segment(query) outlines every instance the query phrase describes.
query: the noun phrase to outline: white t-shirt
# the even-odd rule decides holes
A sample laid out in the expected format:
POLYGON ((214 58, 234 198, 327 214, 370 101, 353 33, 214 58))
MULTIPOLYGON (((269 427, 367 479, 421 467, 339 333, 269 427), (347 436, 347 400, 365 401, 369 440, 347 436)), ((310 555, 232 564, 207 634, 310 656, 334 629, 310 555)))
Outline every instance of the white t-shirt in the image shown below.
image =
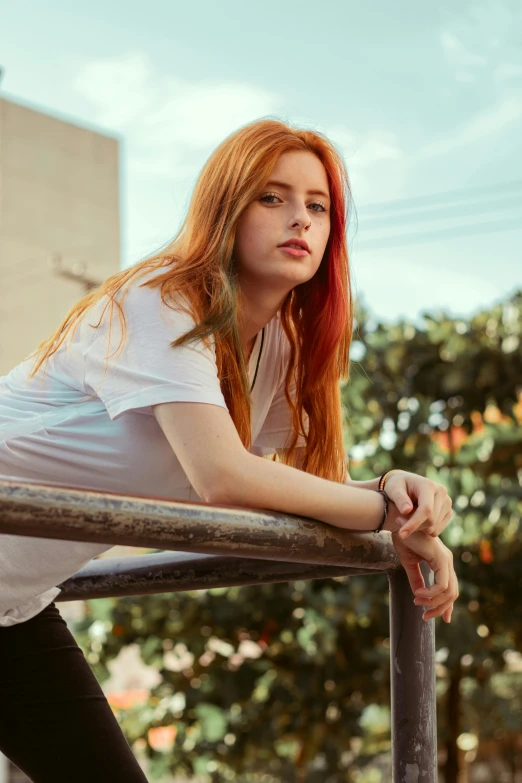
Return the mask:
MULTIPOLYGON (((151 405, 175 401, 193 401, 226 407, 217 372, 214 339, 208 349, 202 341, 172 348, 169 344, 194 326, 193 318, 163 305, 159 289, 138 286, 159 271, 153 270, 145 276, 132 281, 123 303, 126 322, 126 338, 121 355, 110 358, 105 379, 99 389, 106 363, 110 305, 106 310, 98 330, 88 325, 98 323, 107 297, 86 311, 69 346, 70 332, 60 349, 50 358, 42 384, 42 367, 32 379, 26 378, 35 360, 26 359, 0 380, 0 480, 12 480, 167 499, 202 500, 195 492, 153 414, 151 405)), ((112 545, 33 538, 0 534, 0 626, 9 626, 31 618, 55 599, 59 592, 58 585, 112 545)), ((284 383, 290 348, 278 314, 266 325, 264 343, 252 397, 251 420, 253 454, 264 455, 283 447, 291 430, 290 411, 284 395, 284 383)), ((117 349, 122 334, 117 307, 113 307, 110 355, 117 349)), ((262 332, 258 333, 249 363, 249 376, 252 383, 260 350, 262 332)))

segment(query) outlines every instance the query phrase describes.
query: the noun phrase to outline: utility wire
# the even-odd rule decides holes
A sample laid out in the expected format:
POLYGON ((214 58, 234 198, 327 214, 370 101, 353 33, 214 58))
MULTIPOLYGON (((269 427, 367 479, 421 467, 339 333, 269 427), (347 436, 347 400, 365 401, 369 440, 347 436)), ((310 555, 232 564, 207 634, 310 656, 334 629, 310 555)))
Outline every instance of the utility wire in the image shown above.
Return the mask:
POLYGON ((396 215, 369 217, 363 216, 365 227, 384 226, 391 224, 396 225, 398 220, 404 218, 410 223, 412 218, 419 222, 431 221, 445 219, 455 219, 463 217, 471 217, 480 215, 485 212, 491 215, 496 212, 515 209, 522 210, 522 192, 519 198, 514 200, 510 195, 493 202, 489 200, 481 203, 456 205, 444 204, 435 204, 402 214, 396 215))
POLYGON ((445 240, 452 238, 522 229, 522 180, 514 180, 510 182, 489 185, 477 192, 477 188, 455 190, 431 195, 366 205, 360 208, 365 214, 362 220, 365 230, 358 240, 361 251, 380 249, 445 240), (374 235, 381 229, 386 231, 390 228, 414 228, 415 223, 425 223, 429 221, 446 221, 437 231, 426 231, 412 230, 401 233, 374 235), (477 217, 477 222, 462 222, 462 219, 477 217), (496 220, 484 220, 484 212, 490 217, 498 216, 496 220), (379 214, 379 210, 383 210, 389 214, 379 214), (447 225, 447 221, 453 221, 453 225, 447 225))
POLYGON ((362 204, 359 208, 368 214, 375 212, 394 212, 421 206, 431 207, 438 203, 445 204, 461 201, 468 202, 479 199, 484 198, 491 202, 492 196, 496 193, 514 193, 515 199, 518 191, 522 191, 522 178, 504 183, 490 184, 469 188, 452 190, 444 192, 382 202, 362 204))
POLYGON ((501 231, 522 230, 522 218, 517 218, 469 224, 461 227, 449 228, 441 227, 438 231, 428 232, 419 232, 396 235, 390 235, 380 238, 360 239, 360 245, 357 252, 364 252, 369 250, 384 249, 415 244, 424 244, 428 242, 445 241, 447 238, 469 236, 480 234, 497 233, 501 231))

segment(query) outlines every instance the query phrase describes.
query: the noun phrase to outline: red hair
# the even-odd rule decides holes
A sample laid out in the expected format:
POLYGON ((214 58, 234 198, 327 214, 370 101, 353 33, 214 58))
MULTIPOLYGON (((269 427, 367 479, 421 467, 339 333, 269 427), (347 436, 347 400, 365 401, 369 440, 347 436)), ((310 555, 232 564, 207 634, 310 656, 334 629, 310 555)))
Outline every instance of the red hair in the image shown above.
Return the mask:
POLYGON ((281 323, 290 345, 290 358, 285 383, 285 392, 292 414, 294 430, 281 461, 295 465, 295 446, 299 432, 307 436, 302 470, 333 481, 344 482, 347 475, 343 443, 340 380, 348 380, 353 307, 346 234, 351 194, 347 172, 341 155, 327 138, 318 131, 295 129, 280 121, 265 119, 249 123, 227 137, 214 151, 205 164, 196 183, 185 218, 176 236, 165 248, 142 261, 113 275, 73 306, 55 333, 41 343, 30 356, 37 355, 30 376, 55 353, 73 326, 72 337, 81 317, 89 307, 106 296, 108 300, 97 327, 107 307, 116 305, 125 329, 124 313, 116 295, 130 280, 146 275, 151 269, 164 268, 164 272, 140 285, 161 288, 162 301, 169 307, 168 300, 195 318, 195 327, 172 343, 171 347, 215 335, 216 360, 222 391, 230 414, 245 448, 251 447, 249 386, 238 326, 240 300, 234 255, 234 247, 237 221, 243 211, 260 193, 280 155, 290 151, 309 151, 318 157, 326 171, 331 195, 331 218, 330 233, 323 259, 314 277, 290 290, 281 308, 281 323), (293 377, 296 384, 295 406, 289 394, 293 377), (308 418, 308 434, 305 428, 305 413, 308 418), (179 304, 179 293, 187 305, 179 304))

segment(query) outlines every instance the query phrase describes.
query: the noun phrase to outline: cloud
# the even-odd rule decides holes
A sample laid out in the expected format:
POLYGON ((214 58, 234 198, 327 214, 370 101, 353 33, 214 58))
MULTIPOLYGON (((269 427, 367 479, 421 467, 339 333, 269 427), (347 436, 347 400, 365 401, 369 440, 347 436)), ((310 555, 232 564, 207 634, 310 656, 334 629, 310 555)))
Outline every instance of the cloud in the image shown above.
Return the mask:
MULTIPOLYGON (((191 81, 171 73, 158 73, 145 52, 137 51, 86 63, 75 79, 75 88, 92 106, 92 122, 122 134, 125 146, 130 249, 131 258, 163 242, 166 234, 171 234, 186 202, 186 191, 190 189, 205 159, 225 137, 242 125, 257 118, 274 115, 285 119, 286 100, 284 95, 236 79, 227 81, 191 81)), ((403 151, 395 134, 379 129, 363 133, 354 132, 338 124, 321 130, 335 142, 346 160, 356 201, 373 200, 377 191, 381 198, 390 199, 400 196, 406 172, 403 151)), ((314 128, 318 124, 309 118, 292 116, 293 125, 314 128)))
POLYGON ((444 30, 441 35, 441 46, 446 59, 453 65, 458 68, 483 67, 488 64, 488 58, 483 55, 476 54, 466 47, 462 41, 455 35, 444 30))
POLYGON ((355 166, 362 168, 372 167, 386 160, 398 160, 404 158, 404 153, 399 144, 396 134, 382 130, 372 130, 364 134, 358 135, 348 131, 342 126, 332 126, 327 134, 332 141, 341 147, 346 160, 351 162, 355 166))
POLYGON ((413 152, 409 161, 446 155, 451 152, 464 148, 500 134, 513 124, 520 120, 522 113, 522 96, 513 95, 500 100, 497 104, 478 112, 467 121, 452 131, 421 147, 417 152, 413 152))
POLYGON ((498 87, 509 87, 509 80, 521 77, 520 52, 520 31, 522 23, 522 8, 520 4, 500 3, 496 0, 477 0, 463 13, 452 19, 452 30, 441 31, 440 43, 443 54, 448 64, 454 68, 456 81, 463 83, 471 83, 491 77, 496 81, 498 87))
MULTIPOLYGON (((86 64, 75 79, 75 88, 93 105, 93 122, 123 134, 129 147, 129 163, 132 171, 155 176, 187 175, 194 172, 195 161, 243 124, 259 117, 280 113, 284 107, 284 96, 237 80, 226 82, 192 82, 170 74, 162 76, 155 72, 146 54, 135 52, 123 56, 99 60, 86 64)), ((382 130, 376 130, 357 135, 341 125, 335 125, 324 131, 340 148, 352 169, 366 170, 386 161, 403 160, 404 154, 395 134, 382 130)), ((293 118, 293 123, 299 125, 299 118, 293 118)), ((303 125, 311 124, 304 118, 303 125)))
POLYGON ((151 93, 152 72, 145 54, 135 53, 116 58, 99 60, 88 63, 82 68, 74 81, 74 88, 92 103, 97 121, 101 124, 121 131, 145 114, 154 98, 151 93))
POLYGON ((357 204, 375 201, 378 193, 378 200, 390 200, 402 196, 409 165, 407 156, 395 133, 379 129, 357 134, 348 130, 343 125, 332 125, 323 131, 339 149, 346 163, 353 195, 357 204))
POLYGON ((214 147, 238 127, 256 118, 276 113, 283 103, 281 97, 275 93, 237 80, 226 82, 203 81, 193 82, 171 74, 161 75, 155 72, 147 56, 141 52, 134 52, 123 56, 98 60, 85 65, 75 80, 75 88, 93 104, 94 121, 124 135, 128 149, 130 171, 145 176, 174 178, 186 176, 201 164, 201 155, 214 147))
POLYGON ((522 64, 520 64, 509 62, 502 62, 495 68, 494 73, 495 78, 501 82, 510 80, 511 79, 522 79, 522 64))

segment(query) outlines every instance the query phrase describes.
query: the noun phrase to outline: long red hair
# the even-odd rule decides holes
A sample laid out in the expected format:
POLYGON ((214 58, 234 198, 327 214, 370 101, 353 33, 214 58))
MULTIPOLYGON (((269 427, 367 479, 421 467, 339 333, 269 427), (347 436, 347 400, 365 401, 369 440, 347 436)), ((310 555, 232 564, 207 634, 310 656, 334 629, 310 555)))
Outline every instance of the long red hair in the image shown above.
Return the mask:
POLYGON ((349 352, 352 336, 353 303, 346 235, 351 194, 347 172, 341 155, 327 138, 317 131, 296 129, 278 120, 262 119, 245 125, 227 137, 214 151, 205 164, 196 183, 186 215, 176 236, 164 249, 113 275, 74 305, 56 331, 29 355, 36 356, 30 377, 56 352, 73 326, 72 336, 86 310, 104 297, 109 298, 96 329, 109 305, 111 322, 115 304, 123 327, 121 347, 125 337, 124 290, 120 302, 115 296, 131 279, 143 277, 152 269, 165 270, 140 285, 161 288, 162 301, 169 307, 169 301, 195 318, 196 327, 172 342, 172 347, 215 335, 216 360, 222 391, 229 411, 245 448, 251 448, 250 411, 250 392, 238 325, 239 293, 234 256, 236 225, 241 213, 260 193, 280 155, 289 151, 310 151, 319 158, 326 170, 331 195, 331 224, 329 238, 321 264, 313 278, 290 291, 281 308, 281 324, 290 345, 290 357, 285 383, 285 393, 292 412, 294 430, 281 461, 294 466, 296 442, 299 432, 307 437, 302 470, 333 481, 344 482, 347 475, 343 443, 340 381, 349 379, 349 352), (289 394, 293 377, 296 385, 295 406, 289 394), (308 418, 307 434, 304 413, 308 418))

